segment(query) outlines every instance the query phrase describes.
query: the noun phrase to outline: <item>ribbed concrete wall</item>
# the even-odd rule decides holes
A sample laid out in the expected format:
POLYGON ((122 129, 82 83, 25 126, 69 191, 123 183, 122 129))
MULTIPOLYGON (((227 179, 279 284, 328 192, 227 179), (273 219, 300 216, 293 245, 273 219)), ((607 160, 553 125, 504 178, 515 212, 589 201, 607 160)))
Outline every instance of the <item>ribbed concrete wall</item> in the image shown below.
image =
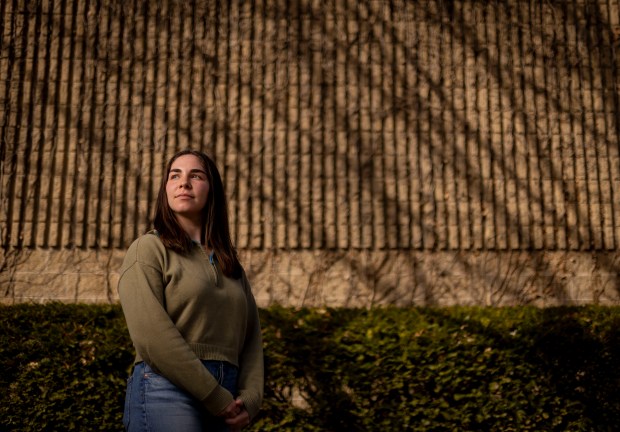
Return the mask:
POLYGON ((414 304, 619 303, 617 250, 620 239, 620 105, 619 88, 620 9, 618 0, 530 1, 286 1, 210 2, 79 0, 2 1, 0 29, 1 237, 4 267, 0 276, 5 302, 38 299, 114 301, 115 272, 124 248, 150 225, 151 210, 165 160, 178 149, 191 146, 208 150, 220 165, 228 190, 234 238, 255 281, 255 290, 263 303, 368 305, 378 303, 414 304))

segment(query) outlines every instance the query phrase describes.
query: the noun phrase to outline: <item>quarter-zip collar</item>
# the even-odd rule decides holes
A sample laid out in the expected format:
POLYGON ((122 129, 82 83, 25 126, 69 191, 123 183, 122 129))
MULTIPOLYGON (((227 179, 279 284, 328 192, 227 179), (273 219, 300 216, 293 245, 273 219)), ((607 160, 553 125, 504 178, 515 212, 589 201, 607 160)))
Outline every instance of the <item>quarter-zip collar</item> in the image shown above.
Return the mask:
POLYGON ((215 283, 216 287, 219 286, 218 272, 217 269, 215 262, 215 258, 214 251, 211 251, 211 252, 208 257, 212 269, 214 274, 215 279, 215 283))
POLYGON ((216 288, 219 286, 219 279, 214 251, 212 251, 207 255, 202 245, 195 241, 194 243, 200 250, 203 255, 207 260, 211 269, 214 279, 216 288))

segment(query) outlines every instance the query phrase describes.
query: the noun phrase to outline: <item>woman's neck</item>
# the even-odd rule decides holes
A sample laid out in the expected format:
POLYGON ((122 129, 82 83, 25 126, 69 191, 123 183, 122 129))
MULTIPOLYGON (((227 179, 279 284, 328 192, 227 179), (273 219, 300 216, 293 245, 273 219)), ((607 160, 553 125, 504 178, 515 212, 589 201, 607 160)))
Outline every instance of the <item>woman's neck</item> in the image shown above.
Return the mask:
POLYGON ((192 240, 200 244, 202 239, 201 234, 202 227, 200 223, 193 220, 194 219, 186 218, 176 214, 176 219, 180 226, 188 235, 192 240))

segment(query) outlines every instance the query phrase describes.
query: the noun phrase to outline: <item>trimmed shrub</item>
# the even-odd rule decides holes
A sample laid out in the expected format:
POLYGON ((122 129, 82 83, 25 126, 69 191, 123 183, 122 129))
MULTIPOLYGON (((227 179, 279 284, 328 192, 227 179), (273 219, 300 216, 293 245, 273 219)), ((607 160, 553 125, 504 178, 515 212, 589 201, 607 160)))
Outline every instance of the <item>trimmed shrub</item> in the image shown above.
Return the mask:
POLYGON ((113 306, 66 305, 57 303, 46 305, 19 305, 0 308, 0 359, 2 395, 0 399, 0 429, 19 431, 107 431, 122 430, 121 418, 124 395, 124 388, 133 356, 132 349, 120 307, 113 306))
POLYGON ((304 310, 295 312, 285 309, 272 308, 264 313, 268 376, 266 405, 256 430, 361 431, 389 430, 518 431, 568 431, 614 430, 620 419, 620 375, 615 367, 620 359, 618 349, 619 308, 574 308, 540 309, 523 307, 496 309, 484 308, 339 310, 304 310), (291 395, 301 396, 302 400, 290 407, 291 395))
MULTIPOLYGON (((575 308, 468 308, 294 309, 275 307, 261 310, 265 350, 266 372, 265 403, 251 431, 562 431, 612 431, 620 422, 620 373, 617 368, 620 358, 620 308, 590 307, 575 308)), ((53 430, 91 430, 120 431, 125 382, 131 368, 132 350, 119 306, 49 304, 0 307, 0 358, 2 393, 0 400, 0 430, 30 431, 53 430)))

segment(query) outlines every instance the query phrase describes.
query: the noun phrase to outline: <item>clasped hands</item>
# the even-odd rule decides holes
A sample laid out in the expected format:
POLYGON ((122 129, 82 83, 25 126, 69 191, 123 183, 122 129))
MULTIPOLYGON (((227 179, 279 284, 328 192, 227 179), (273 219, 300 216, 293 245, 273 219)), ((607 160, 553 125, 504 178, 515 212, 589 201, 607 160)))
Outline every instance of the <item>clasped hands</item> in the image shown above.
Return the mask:
POLYGON ((245 408, 243 401, 237 399, 230 403, 219 415, 225 419, 226 424, 230 426, 232 432, 236 432, 241 431, 241 429, 249 424, 250 422, 249 414, 245 408))

